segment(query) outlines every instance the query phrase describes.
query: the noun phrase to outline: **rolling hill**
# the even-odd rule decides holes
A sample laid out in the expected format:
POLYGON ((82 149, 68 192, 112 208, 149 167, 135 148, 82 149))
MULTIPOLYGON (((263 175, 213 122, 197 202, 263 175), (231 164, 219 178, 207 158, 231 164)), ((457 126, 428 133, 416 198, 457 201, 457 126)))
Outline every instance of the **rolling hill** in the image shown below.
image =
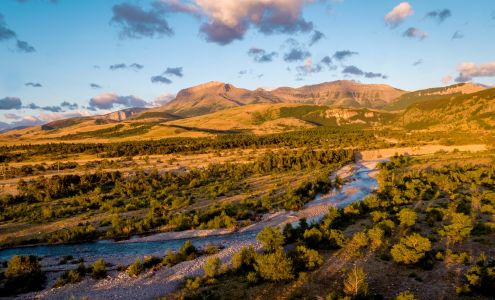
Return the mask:
POLYGON ((418 103, 432 100, 443 99, 447 95, 455 95, 470 94, 478 92, 486 89, 485 87, 480 85, 469 83, 462 83, 445 87, 425 89, 407 93, 402 95, 396 99, 384 108, 385 110, 392 111, 404 110, 414 104, 418 103))
POLYGON ((482 91, 470 94, 462 94, 439 96, 431 99, 418 102, 410 106, 402 115, 398 120, 400 120, 398 125, 407 129, 411 129, 450 130, 493 130, 495 127, 495 89, 488 89, 482 91))

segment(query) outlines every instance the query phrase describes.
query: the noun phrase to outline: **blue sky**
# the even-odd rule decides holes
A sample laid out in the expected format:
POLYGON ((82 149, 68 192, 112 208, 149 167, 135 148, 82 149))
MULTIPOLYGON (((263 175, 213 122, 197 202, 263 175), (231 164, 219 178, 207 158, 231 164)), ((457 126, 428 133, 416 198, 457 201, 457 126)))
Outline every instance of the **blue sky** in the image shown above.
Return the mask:
POLYGON ((0 121, 17 125, 44 122, 65 116, 94 114, 134 105, 149 106, 162 103, 156 99, 168 99, 182 88, 214 80, 252 89, 259 87, 298 86, 342 79, 352 79, 367 83, 386 83, 401 89, 412 90, 464 81, 472 81, 491 85, 495 84, 495 43, 493 37, 495 30, 495 0, 466 1, 462 0, 409 1, 375 0, 223 0, 0 0, 0 121), (322 33, 324 37, 309 45, 316 32, 322 33), (124 63, 126 68, 117 68, 124 63))

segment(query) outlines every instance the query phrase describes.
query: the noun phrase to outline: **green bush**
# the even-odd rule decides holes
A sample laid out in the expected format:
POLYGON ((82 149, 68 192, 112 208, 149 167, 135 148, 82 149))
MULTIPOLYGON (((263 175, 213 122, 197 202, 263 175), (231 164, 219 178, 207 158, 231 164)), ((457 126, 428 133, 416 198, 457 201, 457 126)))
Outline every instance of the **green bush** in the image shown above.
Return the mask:
POLYGON ((284 237, 278 228, 269 227, 265 227, 257 236, 257 239, 262 243, 264 250, 268 253, 272 253, 279 249, 283 246, 284 242, 284 237))
POLYGON ((45 281, 45 277, 41 270, 37 257, 33 256, 13 256, 7 264, 7 268, 4 275, 6 280, 3 292, 7 294, 18 294, 41 289, 45 281))
POLYGON ((294 257, 294 262, 296 269, 303 270, 310 270, 308 271, 314 270, 319 267, 323 264, 323 259, 321 255, 315 250, 307 248, 302 245, 296 246, 294 257))
POLYGON ((406 208, 405 208, 401 210, 400 210, 398 214, 399 222, 400 220, 400 225, 405 228, 414 226, 416 223, 417 217, 417 213, 410 209, 406 208))
POLYGON ((401 238, 399 243, 394 245, 391 250, 391 255, 395 262, 399 263, 408 264, 415 264, 426 255, 424 254, 431 249, 431 243, 428 238, 423 237, 416 233, 414 233, 406 237, 401 238))
POLYGON ((215 278, 220 272, 221 262, 219 258, 217 257, 209 257, 206 261, 204 266, 203 268, 205 276, 205 277, 210 278, 215 278))
POLYGON ((92 269, 92 277, 95 279, 102 279, 106 277, 107 276, 106 265, 105 261, 103 259, 99 259, 93 264, 92 269))
POLYGON ((294 278, 292 260, 287 257, 283 251, 280 249, 274 252, 262 255, 257 255, 256 260, 255 269, 261 278, 269 281, 273 281, 277 282, 290 280, 294 278))
POLYGON ((71 270, 63 273, 61 277, 58 278, 54 285, 55 288, 63 286, 67 284, 72 284, 80 282, 82 279, 82 274, 77 270, 71 270))
POLYGON ((313 248, 317 248, 320 244, 322 240, 323 236, 322 232, 318 229, 314 227, 305 231, 304 232, 303 237, 305 242, 309 247, 313 248))
POLYGON ((249 247, 244 247, 238 252, 233 254, 231 261, 232 267, 235 270, 241 271, 245 272, 253 270, 256 254, 255 249, 251 246, 249 247))
POLYGON ((142 273, 145 269, 143 265, 143 264, 139 258, 137 258, 134 263, 130 265, 127 271, 128 275, 132 277, 135 277, 142 273))

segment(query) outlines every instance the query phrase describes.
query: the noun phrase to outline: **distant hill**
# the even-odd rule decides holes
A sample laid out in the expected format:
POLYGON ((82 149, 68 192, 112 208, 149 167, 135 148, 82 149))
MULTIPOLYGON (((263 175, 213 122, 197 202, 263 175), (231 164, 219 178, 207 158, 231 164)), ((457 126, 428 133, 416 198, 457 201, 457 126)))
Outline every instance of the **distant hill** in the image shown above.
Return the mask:
POLYGON ((310 85, 297 88, 293 88, 285 87, 276 89, 271 92, 273 95, 284 100, 284 102, 323 105, 341 107, 364 108, 382 108, 407 92, 384 84, 363 84, 353 81, 342 80, 340 81, 328 82, 315 85, 310 85))
POLYGON ((495 129, 495 89, 488 89, 482 91, 470 94, 462 94, 438 96, 434 99, 427 100, 416 103, 410 106, 399 119, 399 126, 409 129, 453 130, 491 130, 495 129))
POLYGON ((427 101, 439 99, 443 99, 447 95, 458 95, 475 93, 486 89, 486 87, 480 85, 469 83, 462 83, 445 87, 425 89, 407 93, 402 95, 395 100, 384 108, 385 110, 392 111, 399 110, 403 110, 414 104, 427 101))

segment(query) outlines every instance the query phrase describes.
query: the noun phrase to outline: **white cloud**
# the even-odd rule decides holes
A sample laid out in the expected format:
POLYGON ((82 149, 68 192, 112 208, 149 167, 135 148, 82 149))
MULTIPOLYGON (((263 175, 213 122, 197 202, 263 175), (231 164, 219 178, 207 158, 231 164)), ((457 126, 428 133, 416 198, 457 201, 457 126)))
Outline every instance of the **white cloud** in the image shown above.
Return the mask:
POLYGON ((398 5, 391 11, 385 16, 385 21, 390 27, 394 28, 401 24, 408 17, 414 14, 414 12, 412 6, 407 2, 403 2, 398 5))
POLYGON ((280 32, 284 33, 307 32, 313 29, 313 24, 305 20, 302 16, 303 6, 317 1, 315 0, 207 0, 194 0, 186 3, 176 0, 161 0, 161 2, 168 11, 186 13, 194 15, 204 20, 200 30, 205 36, 207 40, 224 45, 236 40, 242 39, 247 30, 252 27, 265 34, 268 34, 280 32))
POLYGON ((156 106, 161 106, 166 104, 175 98, 175 95, 171 93, 165 93, 159 96, 154 99, 153 104, 156 106))
POLYGON ((445 76, 442 79, 442 83, 445 85, 447 85, 451 83, 453 79, 453 76, 449 75, 445 76))
POLYGON ((458 66, 459 76, 455 79, 457 83, 458 82, 466 82, 471 80, 476 77, 495 77, 495 62, 481 64, 477 64, 469 62, 467 63, 463 63, 458 66))
POLYGON ((90 98, 89 107, 93 109, 112 109, 116 105, 120 105, 126 107, 144 107, 149 105, 147 102, 137 97, 132 95, 128 96, 120 96, 114 93, 103 93, 98 95, 91 99, 90 98))

